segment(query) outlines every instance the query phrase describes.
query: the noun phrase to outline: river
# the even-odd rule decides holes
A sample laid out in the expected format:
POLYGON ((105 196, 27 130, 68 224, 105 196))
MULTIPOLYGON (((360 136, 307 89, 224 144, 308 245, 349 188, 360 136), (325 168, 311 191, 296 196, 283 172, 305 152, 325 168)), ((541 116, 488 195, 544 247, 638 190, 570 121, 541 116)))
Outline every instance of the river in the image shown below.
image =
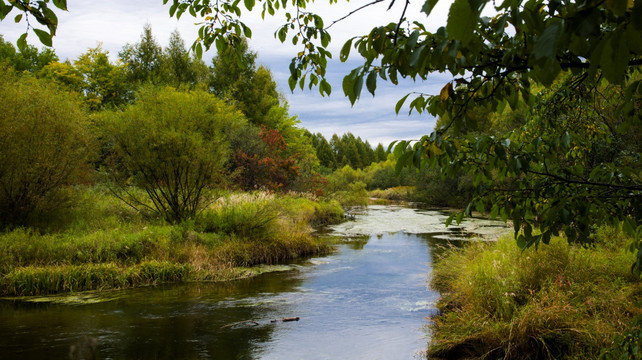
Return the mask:
POLYGON ((468 239, 472 232, 492 238, 505 229, 501 223, 478 219, 467 220, 459 227, 446 230, 443 224, 446 216, 443 212, 396 206, 375 205, 355 214, 355 219, 328 229, 329 235, 342 237, 342 241, 331 255, 305 260, 253 278, 224 283, 191 283, 47 298, 0 301, 0 359, 68 359, 71 355, 80 358, 83 349, 95 349, 97 359, 419 359, 427 344, 426 317, 433 313, 438 294, 430 289, 428 283, 433 259, 443 245, 468 239), (282 318, 299 318, 294 321, 282 322, 282 318))

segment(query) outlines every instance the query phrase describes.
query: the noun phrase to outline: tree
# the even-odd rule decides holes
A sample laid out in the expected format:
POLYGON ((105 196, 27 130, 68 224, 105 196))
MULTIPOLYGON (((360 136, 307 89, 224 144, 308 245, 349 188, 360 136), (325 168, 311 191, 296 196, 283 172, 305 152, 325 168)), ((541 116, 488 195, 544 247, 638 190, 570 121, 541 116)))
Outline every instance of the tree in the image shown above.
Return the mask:
POLYGON ((148 82, 159 83, 163 80, 162 69, 162 65, 164 61, 162 48, 155 40, 152 33, 151 25, 145 24, 144 28, 138 43, 125 45, 119 54, 119 58, 125 65, 128 82, 139 84, 148 82))
POLYGON ((281 105, 280 96, 277 90, 277 85, 268 69, 262 66, 256 67, 256 53, 249 50, 247 43, 243 38, 236 48, 229 49, 213 58, 213 64, 211 68, 210 87, 212 92, 222 98, 233 102, 246 116, 251 123, 257 126, 262 124, 272 128, 277 128, 278 124, 268 117, 270 110, 281 105), (243 61, 236 61, 238 56, 243 61))
POLYGON ((295 164, 296 162, 295 155, 289 156, 285 156, 287 147, 285 140, 278 130, 274 129, 269 129, 265 125, 261 125, 259 136, 265 145, 265 151, 261 154, 257 153, 250 155, 243 152, 239 152, 234 156, 234 160, 237 166, 242 171, 239 177, 239 181, 243 190, 267 189, 272 190, 287 189, 299 174, 299 169, 295 164))
POLYGON ((387 159, 387 153, 382 144, 380 142, 375 149, 374 154, 374 161, 379 162, 386 161, 387 159))
POLYGON ((98 121, 114 146, 106 160, 106 172, 115 185, 114 193, 131 206, 142 211, 148 210, 173 224, 195 216, 205 205, 212 190, 216 189, 223 174, 223 166, 229 154, 228 132, 234 131, 243 126, 246 120, 237 110, 225 104, 214 96, 204 91, 181 92, 168 88, 158 89, 144 88, 139 92, 137 101, 122 111, 101 114, 98 121), (137 189, 145 191, 143 196, 137 189))
POLYGON ((122 66, 112 64, 109 60, 108 52, 103 50, 101 44, 95 48, 91 48, 74 61, 74 66, 80 73, 85 81, 82 87, 82 91, 85 97, 85 101, 92 110, 98 110, 107 107, 117 107, 125 104, 131 100, 132 94, 130 86, 127 84, 125 70, 122 66))
POLYGON ((168 46, 163 50, 164 56, 162 57, 161 72, 164 78, 162 82, 176 87, 185 86, 189 88, 193 88, 199 84, 206 83, 209 74, 209 70, 205 64, 199 59, 191 57, 185 46, 184 42, 177 30, 171 33, 168 46))
POLYGON ((70 204, 69 187, 75 184, 89 168, 87 164, 92 154, 92 140, 88 128, 87 116, 81 110, 78 98, 43 81, 27 75, 19 76, 12 69, 0 68, 3 75, 0 79, 0 139, 0 209, 0 226, 20 226, 29 225, 32 221, 70 204))

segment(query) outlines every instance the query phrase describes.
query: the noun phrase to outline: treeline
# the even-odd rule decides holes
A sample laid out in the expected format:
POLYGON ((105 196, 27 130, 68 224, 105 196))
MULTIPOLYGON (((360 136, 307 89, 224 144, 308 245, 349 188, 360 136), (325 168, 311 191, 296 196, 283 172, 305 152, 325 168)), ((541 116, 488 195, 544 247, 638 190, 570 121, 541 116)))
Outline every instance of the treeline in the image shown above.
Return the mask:
POLYGON ((312 144, 316 150, 316 154, 322 168, 326 171, 333 171, 342 168, 347 165, 354 169, 362 169, 374 163, 387 160, 388 153, 380 142, 374 150, 368 140, 364 141, 359 137, 355 137, 352 133, 343 134, 340 138, 337 134, 333 134, 329 142, 321 133, 312 134, 312 132, 307 134, 312 140, 312 144))

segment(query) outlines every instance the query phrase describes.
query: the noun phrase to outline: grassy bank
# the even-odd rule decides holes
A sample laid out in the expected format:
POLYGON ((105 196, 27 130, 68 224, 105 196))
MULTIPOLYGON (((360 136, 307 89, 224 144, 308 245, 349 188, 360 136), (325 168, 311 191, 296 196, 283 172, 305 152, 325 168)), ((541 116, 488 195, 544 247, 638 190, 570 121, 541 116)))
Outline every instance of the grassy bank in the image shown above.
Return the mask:
POLYGON ((504 238, 493 244, 474 244, 463 249, 453 249, 435 263, 431 285, 443 295, 438 304, 440 314, 434 317, 430 326, 431 340, 428 350, 428 358, 547 359, 596 359, 601 350, 611 345, 615 336, 625 332, 635 317, 642 314, 642 283, 630 271, 634 255, 625 250, 626 240, 618 232, 608 229, 601 229, 591 247, 570 246, 561 238, 554 239, 550 246, 540 246, 538 250, 521 252, 511 238, 504 238))
POLYGON ((100 189, 83 189, 77 206, 46 220, 38 228, 16 229, 0 234, 0 296, 9 296, 53 294, 61 292, 135 287, 155 284, 160 282, 226 280, 248 275, 243 268, 263 264, 277 264, 303 256, 330 252, 331 246, 310 234, 312 224, 324 224, 340 221, 343 216, 342 208, 335 202, 325 202, 295 194, 277 197, 264 193, 240 193, 223 196, 214 201, 195 220, 176 225, 168 225, 157 219, 150 219, 134 212, 100 189))

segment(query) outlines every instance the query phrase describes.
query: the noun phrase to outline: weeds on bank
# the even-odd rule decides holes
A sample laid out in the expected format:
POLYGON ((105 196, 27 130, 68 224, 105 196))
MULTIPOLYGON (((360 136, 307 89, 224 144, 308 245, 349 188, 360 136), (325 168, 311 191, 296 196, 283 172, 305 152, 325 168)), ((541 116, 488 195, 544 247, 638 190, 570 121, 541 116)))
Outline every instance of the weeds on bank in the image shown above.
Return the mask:
POLYGON ((507 237, 491 244, 475 244, 465 248, 449 250, 434 266, 431 285, 443 295, 437 306, 442 313, 432 319, 428 356, 438 358, 541 359, 566 358, 575 359, 596 358, 602 348, 609 346, 615 335, 623 332, 630 324, 634 316, 641 314, 642 284, 630 272, 633 254, 625 251, 626 238, 612 229, 604 228, 597 234, 595 242, 590 247, 571 246, 559 237, 548 246, 540 246, 538 250, 521 252, 513 240, 507 237))
POLYGON ((87 189, 86 202, 67 214, 66 226, 43 228, 16 229, 0 234, 0 296, 48 294, 59 292, 143 286, 159 282, 193 280, 222 280, 240 276, 233 268, 263 264, 276 264, 302 256, 329 252, 331 248, 329 244, 310 235, 311 225, 340 221, 344 212, 336 202, 318 202, 305 198, 286 197, 278 198, 266 193, 244 194, 231 194, 214 202, 196 219, 177 225, 167 225, 160 220, 145 218, 116 202, 102 190, 87 189))
POLYGON ((412 198, 412 194, 415 188, 412 186, 398 186, 383 190, 379 189, 370 191, 368 196, 380 199, 391 200, 398 200, 402 201, 405 200, 409 200, 412 198))

